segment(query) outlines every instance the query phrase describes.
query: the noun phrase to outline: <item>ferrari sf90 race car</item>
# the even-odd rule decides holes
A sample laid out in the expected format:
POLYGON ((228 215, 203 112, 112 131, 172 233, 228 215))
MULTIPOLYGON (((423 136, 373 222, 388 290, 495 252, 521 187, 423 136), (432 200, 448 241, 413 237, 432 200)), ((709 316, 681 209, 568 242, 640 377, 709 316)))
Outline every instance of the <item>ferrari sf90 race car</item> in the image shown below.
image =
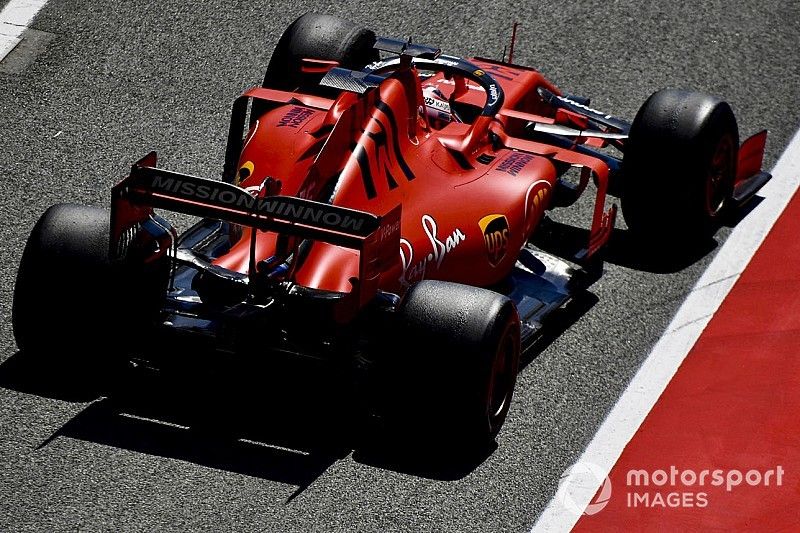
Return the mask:
POLYGON ((333 364, 352 377, 370 417, 386 429, 440 443, 489 443, 501 428, 510 407, 522 350, 537 338, 548 316, 586 289, 602 271, 601 254, 615 227, 617 196, 628 228, 642 248, 679 251, 688 242, 712 235, 723 214, 745 203, 771 176, 761 171, 766 131, 740 143, 736 120, 728 103, 704 94, 673 89, 657 91, 643 105, 631 123, 591 107, 589 99, 565 93, 534 69, 503 60, 446 56, 438 48, 383 37, 355 24, 328 15, 305 14, 290 25, 278 42, 262 85, 248 90, 234 102, 221 181, 160 169, 154 152, 142 157, 111 191, 110 210, 67 204, 48 208, 33 229, 21 259, 14 295, 13 326, 18 346, 25 352, 88 354, 84 357, 145 360, 157 367, 170 365, 170 356, 203 347, 225 356, 265 361, 273 357, 298 357, 333 364), (552 209, 571 207, 584 191, 594 196, 587 240, 577 253, 560 258, 531 244, 552 209), (200 220, 179 236, 163 211, 194 215, 200 220))

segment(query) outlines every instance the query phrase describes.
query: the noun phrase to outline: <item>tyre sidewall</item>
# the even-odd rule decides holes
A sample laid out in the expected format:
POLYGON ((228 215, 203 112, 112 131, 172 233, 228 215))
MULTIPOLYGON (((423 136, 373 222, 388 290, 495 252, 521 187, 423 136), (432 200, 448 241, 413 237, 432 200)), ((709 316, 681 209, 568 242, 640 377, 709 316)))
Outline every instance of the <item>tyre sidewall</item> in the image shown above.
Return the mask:
POLYGON ((495 436, 505 420, 512 395, 519 363, 519 320, 512 302, 503 296, 481 289, 445 282, 421 282, 409 291, 401 311, 397 334, 399 342, 390 350, 384 392, 388 398, 388 416, 393 424, 415 435, 430 435, 430 444, 446 447, 455 441, 463 443, 483 443, 495 436), (509 390, 504 407, 497 417, 490 419, 488 398, 493 364, 502 340, 510 334, 514 348, 509 365, 510 377, 509 390))

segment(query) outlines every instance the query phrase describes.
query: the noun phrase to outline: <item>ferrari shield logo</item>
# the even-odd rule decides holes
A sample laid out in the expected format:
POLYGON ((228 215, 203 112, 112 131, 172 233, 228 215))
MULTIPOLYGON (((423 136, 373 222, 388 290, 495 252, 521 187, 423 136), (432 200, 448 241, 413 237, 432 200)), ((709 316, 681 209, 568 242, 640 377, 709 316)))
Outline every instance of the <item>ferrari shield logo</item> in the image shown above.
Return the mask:
POLYGON ((483 233, 489 261, 492 266, 497 266, 506 255, 508 246, 509 227, 507 219, 504 215, 498 214, 492 214, 484 217, 479 221, 479 225, 483 233))

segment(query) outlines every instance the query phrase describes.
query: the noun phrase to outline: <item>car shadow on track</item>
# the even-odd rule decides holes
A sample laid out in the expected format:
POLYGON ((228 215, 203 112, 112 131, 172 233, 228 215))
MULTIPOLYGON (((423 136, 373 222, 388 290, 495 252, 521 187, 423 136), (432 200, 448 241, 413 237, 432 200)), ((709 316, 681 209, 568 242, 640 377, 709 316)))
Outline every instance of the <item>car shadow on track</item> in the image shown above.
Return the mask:
POLYGON ((632 269, 657 274, 672 274, 682 271, 714 251, 718 247, 718 242, 712 238, 705 239, 697 243, 685 244, 677 251, 669 251, 665 249, 653 250, 643 250, 641 246, 628 230, 615 229, 604 253, 604 259, 610 263, 632 269))
MULTIPOLYGON (((670 250, 649 245, 645 248, 625 229, 615 228, 606 247, 601 252, 603 261, 627 268, 657 274, 670 274, 679 272, 690 266, 715 250, 718 244, 715 239, 709 238, 693 244, 686 243, 678 250, 670 250)), ((534 236, 533 243, 546 252, 562 257, 574 257, 584 248, 589 240, 589 230, 554 221, 548 220, 546 230, 534 236)), ((731 226, 726 220, 726 226, 731 226)))
POLYGON ((390 440, 360 416, 351 391, 339 389, 336 377, 329 374, 317 375, 283 369, 262 380, 255 371, 245 383, 231 381, 226 371, 214 370, 163 376, 146 371, 126 369, 103 377, 89 374, 55 373, 48 377, 36 355, 19 352, 0 365, 0 387, 48 398, 71 402, 90 403, 87 407, 52 434, 40 447, 45 447, 56 438, 67 437, 161 457, 168 457, 212 468, 296 486, 287 503, 299 495, 336 462, 352 453, 355 461, 375 467, 438 480, 456 480, 468 475, 492 453, 494 447, 468 454, 447 453, 448 461, 432 460, 435 456, 427 454, 424 438, 420 440, 418 449, 390 440))
POLYGON ((67 437, 161 457, 166 457, 194 463, 202 466, 297 486, 296 491, 287 499, 287 503, 300 494, 332 465, 347 454, 334 448, 309 451, 289 448, 258 441, 229 438, 209 432, 198 432, 187 426, 131 413, 129 406, 118 405, 111 399, 101 399, 93 403, 54 433, 41 447, 58 437, 67 437))
POLYGON ((38 357, 31 357, 21 352, 17 352, 0 364, 0 387, 27 394, 35 395, 40 397, 76 403, 90 402, 98 398, 100 390, 90 375, 78 375, 69 380, 65 380, 59 372, 50 372, 42 371, 46 368, 38 357))
POLYGON ((38 446, 42 448, 57 438, 67 437, 161 457, 168 457, 208 467, 296 486, 297 490, 288 498, 287 502, 299 495, 333 464, 350 453, 351 445, 347 438, 349 422, 333 410, 339 407, 329 400, 312 409, 310 401, 321 401, 316 395, 308 395, 308 401, 291 401, 292 409, 285 409, 291 391, 269 392, 256 404, 254 391, 220 383, 227 375, 214 371, 167 377, 129 369, 104 372, 103 377, 89 372, 44 372, 40 357, 19 351, 0 365, 0 387, 57 400, 90 404, 38 446))
MULTIPOLYGON (((603 260, 609 263, 628 268, 658 274, 669 274, 678 272, 690 266, 714 251, 720 245, 715 238, 708 238, 699 242, 687 243, 680 249, 659 248, 658 243, 651 243, 645 248, 625 229, 615 228, 605 249, 601 252, 603 260)), ((548 218, 541 224, 541 230, 534 235, 533 243, 543 250, 561 257, 573 257, 585 246, 589 239, 589 230, 558 222, 548 218)), ((721 227, 734 228, 765 199, 760 196, 755 196, 744 205, 727 212, 721 221, 721 227)))

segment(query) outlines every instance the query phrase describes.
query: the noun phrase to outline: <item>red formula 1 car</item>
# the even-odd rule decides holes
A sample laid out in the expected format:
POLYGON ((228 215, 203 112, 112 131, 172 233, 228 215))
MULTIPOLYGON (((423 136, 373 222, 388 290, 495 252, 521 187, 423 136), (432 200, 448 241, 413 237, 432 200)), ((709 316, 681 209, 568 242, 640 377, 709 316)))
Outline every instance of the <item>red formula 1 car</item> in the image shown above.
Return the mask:
POLYGON ((740 145, 736 121, 728 104, 711 96, 678 90, 660 90, 646 101, 631 124, 590 107, 589 100, 562 92, 536 70, 502 61, 442 55, 439 49, 386 38, 336 17, 308 14, 297 19, 280 38, 262 86, 248 90, 234 103, 222 181, 200 178, 157 168, 154 152, 141 159, 112 191, 110 222, 108 211, 66 204, 50 207, 34 228, 21 261, 14 297, 13 327, 20 349, 46 351, 55 342, 84 351, 94 338, 114 338, 114 351, 147 358, 154 344, 172 343, 187 350, 202 345, 260 360, 278 354, 316 358, 368 374, 370 407, 387 426, 446 439, 484 441, 496 435, 509 408, 522 348, 536 336, 545 318, 593 281, 599 253, 613 232, 616 210, 606 195, 619 195, 627 228, 651 248, 669 248, 712 232, 722 214, 748 200, 771 176, 761 171, 766 132, 758 133, 740 145), (588 241, 574 257, 554 257, 530 244, 549 209, 570 206, 588 186, 595 200, 588 241), (181 236, 153 208, 203 217, 181 236), (563 179, 571 167, 580 169, 579 179, 563 179))

